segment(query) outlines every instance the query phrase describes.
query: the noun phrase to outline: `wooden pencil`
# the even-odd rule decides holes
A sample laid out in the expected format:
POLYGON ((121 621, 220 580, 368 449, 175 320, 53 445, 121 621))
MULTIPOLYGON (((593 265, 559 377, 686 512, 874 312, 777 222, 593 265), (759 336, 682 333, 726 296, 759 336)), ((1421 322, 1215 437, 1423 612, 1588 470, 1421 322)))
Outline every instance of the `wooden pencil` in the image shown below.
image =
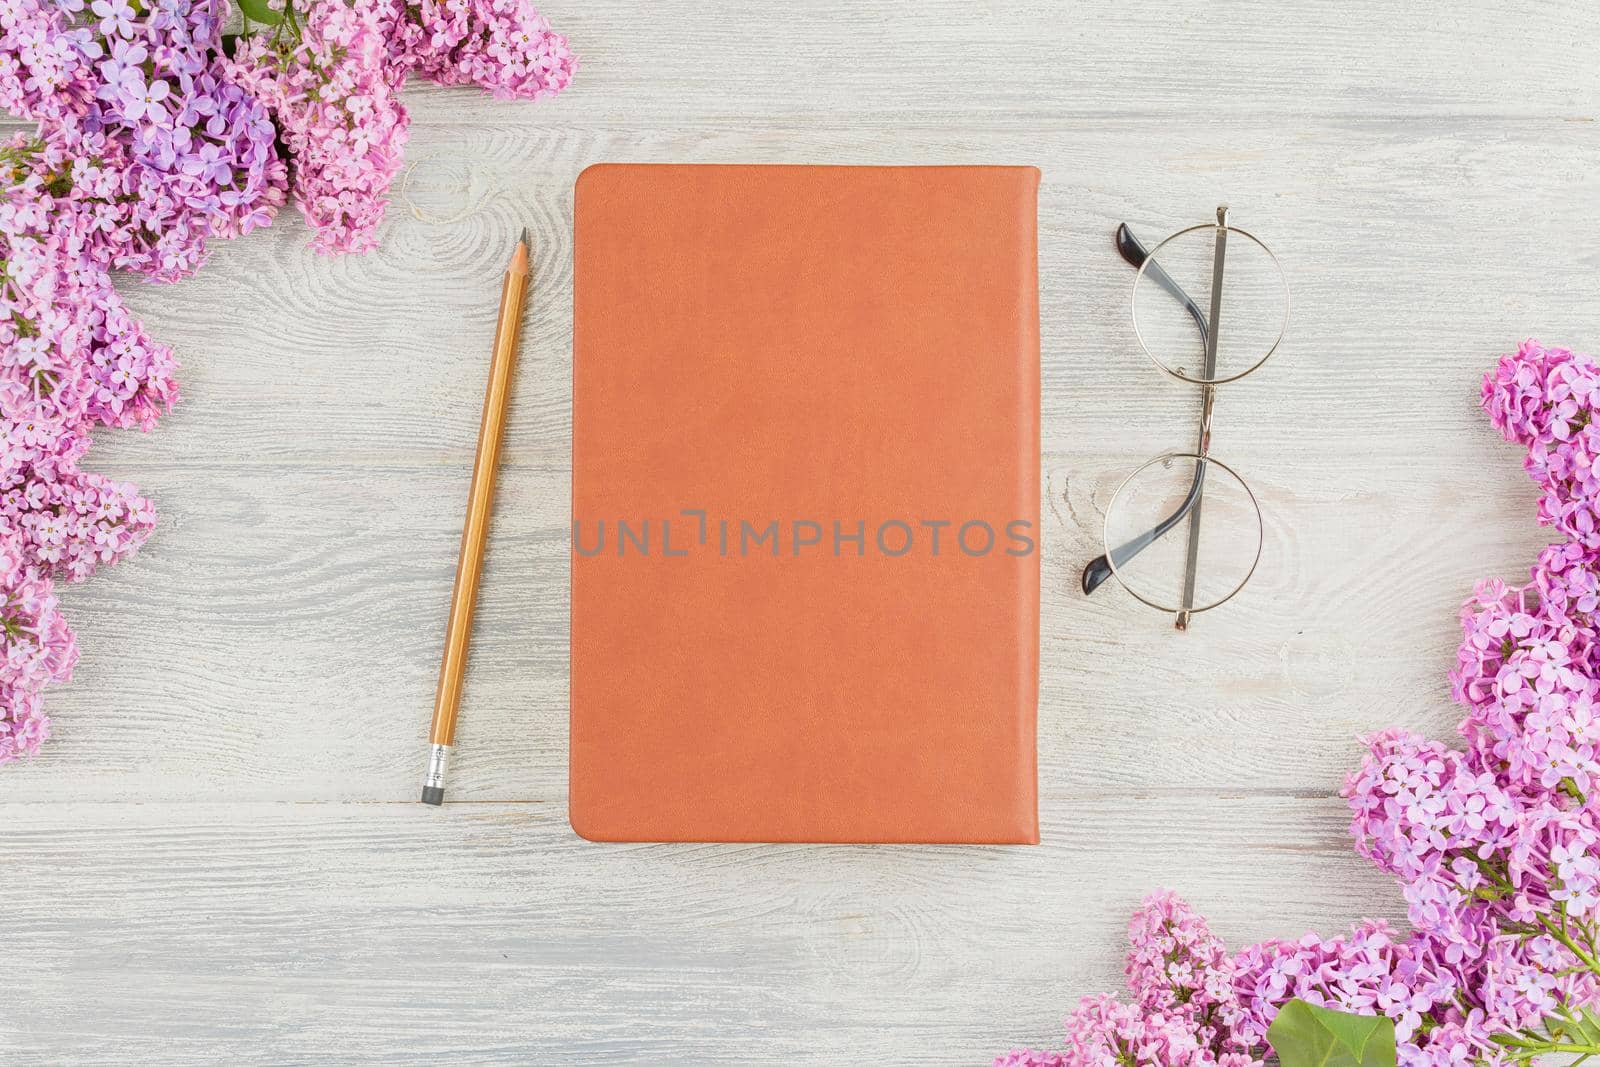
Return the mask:
POLYGON ((504 276, 496 332, 447 625, 429 739, 428 760, 421 800, 424 804, 442 805, 447 767, 453 745, 465 673, 475 605, 490 524, 496 478, 526 291, 530 274, 530 240, 525 228, 504 276))

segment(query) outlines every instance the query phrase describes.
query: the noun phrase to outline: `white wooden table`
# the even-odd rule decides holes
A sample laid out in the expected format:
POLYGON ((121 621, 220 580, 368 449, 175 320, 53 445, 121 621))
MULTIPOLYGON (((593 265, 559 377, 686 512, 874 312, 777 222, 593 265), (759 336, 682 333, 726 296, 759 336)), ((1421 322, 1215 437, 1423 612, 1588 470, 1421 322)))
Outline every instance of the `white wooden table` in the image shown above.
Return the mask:
POLYGON ((74 684, 50 695, 57 737, 34 764, 0 769, 0 935, 5 943, 0 1062, 325 1063, 978 1064, 1013 1044, 1059 1045, 1059 1019, 1080 994, 1120 987, 1125 918, 1140 896, 1160 884, 1185 892, 1232 944, 1403 913, 1397 891, 1350 852, 1338 788, 1363 732, 1394 723, 1453 737, 1448 681, 1460 603, 1480 575, 1521 576, 1544 540, 1518 453, 1495 436, 1475 406, 1479 376, 1525 334, 1587 348, 1600 344, 1597 7, 1583 3, 1399 5, 1382 0, 795 3, 551 0, 545 10, 584 58, 573 90, 538 106, 495 102, 468 92, 415 88, 409 180, 374 255, 332 260, 310 254, 297 216, 219 251, 201 275, 176 287, 128 286, 134 305, 183 358, 183 403, 153 435, 104 432, 90 463, 141 484, 164 517, 142 554, 63 596, 85 651, 74 684), (1039 848, 599 846, 577 840, 565 822, 572 180, 595 160, 1039 164, 1045 508, 1039 848), (1266 371, 1221 394, 1215 449, 1249 475, 1269 515, 1265 561, 1247 592, 1185 635, 1114 588, 1086 600, 1075 586, 1108 496, 1133 463, 1189 441, 1197 398, 1161 378, 1135 349, 1111 232, 1124 219, 1152 237, 1208 218, 1219 199, 1285 258, 1296 297, 1290 340, 1266 371), (423 809, 416 798, 501 265, 523 223, 536 233, 538 273, 447 808, 423 809))

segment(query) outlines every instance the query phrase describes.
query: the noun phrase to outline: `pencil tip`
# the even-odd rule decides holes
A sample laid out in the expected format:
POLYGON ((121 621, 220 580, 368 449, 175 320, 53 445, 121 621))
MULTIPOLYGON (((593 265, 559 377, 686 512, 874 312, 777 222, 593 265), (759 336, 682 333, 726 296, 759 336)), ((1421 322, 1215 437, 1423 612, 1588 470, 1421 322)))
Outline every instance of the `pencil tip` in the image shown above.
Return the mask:
POLYGON ((524 227, 512 257, 511 270, 524 272, 527 270, 532 248, 531 238, 526 227, 524 227))

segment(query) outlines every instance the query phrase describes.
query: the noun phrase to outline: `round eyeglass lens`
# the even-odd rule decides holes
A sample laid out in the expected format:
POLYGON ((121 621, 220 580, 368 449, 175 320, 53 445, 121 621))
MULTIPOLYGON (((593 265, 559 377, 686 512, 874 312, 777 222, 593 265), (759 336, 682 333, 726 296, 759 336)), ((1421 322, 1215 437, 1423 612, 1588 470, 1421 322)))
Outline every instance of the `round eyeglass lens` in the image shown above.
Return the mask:
POLYGON ((1132 309, 1135 331, 1144 350, 1164 371, 1178 378, 1204 384, 1218 384, 1240 378, 1259 367, 1274 352, 1287 326, 1289 298, 1283 271, 1270 251, 1250 234, 1236 228, 1205 225, 1181 231, 1154 248, 1134 283, 1132 309), (1220 238, 1223 233, 1221 302, 1217 317, 1218 328, 1213 331, 1213 282, 1220 238), (1215 365, 1208 365, 1207 337, 1216 333, 1215 365))
POLYGON ((1248 581, 1260 557, 1263 524, 1255 499, 1245 483, 1222 462, 1189 454, 1171 454, 1151 460, 1128 477, 1112 499, 1105 518, 1105 547, 1116 578, 1138 599, 1161 610, 1176 612, 1185 606, 1196 612, 1215 607, 1234 596, 1248 581))

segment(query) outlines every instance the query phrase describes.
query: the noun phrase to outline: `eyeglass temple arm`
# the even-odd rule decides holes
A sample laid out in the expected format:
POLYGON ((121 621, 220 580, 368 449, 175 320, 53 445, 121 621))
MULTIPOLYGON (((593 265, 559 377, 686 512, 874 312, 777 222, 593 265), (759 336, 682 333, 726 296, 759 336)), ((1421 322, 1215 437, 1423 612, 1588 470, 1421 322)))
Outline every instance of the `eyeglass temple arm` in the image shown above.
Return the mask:
MULTIPOLYGON (((1136 556, 1176 526, 1189 514, 1200 495, 1204 481, 1204 464, 1197 464, 1193 480, 1184 500, 1174 512, 1149 531, 1134 538, 1114 550, 1117 565, 1121 566, 1136 556)), ((1082 583, 1085 594, 1091 593, 1112 576, 1113 571, 1106 555, 1101 555, 1090 562, 1083 571, 1082 583)))
POLYGON ((1208 343, 1209 333, 1205 313, 1177 282, 1156 261, 1145 265, 1150 253, 1131 231, 1124 222, 1118 226, 1115 237, 1117 250, 1127 263, 1136 268, 1144 267, 1145 275, 1178 300, 1195 322, 1203 347, 1208 343))
MULTIPOLYGON (((1149 253, 1125 223, 1118 226, 1115 237, 1117 251, 1134 268, 1144 266, 1145 274, 1180 302, 1196 324, 1203 347, 1208 343, 1209 335, 1205 314, 1181 286, 1154 261, 1145 266, 1149 253)), ((1193 479, 1184 499, 1173 513, 1149 531, 1134 538, 1113 550, 1116 565, 1120 566, 1133 558, 1168 532, 1188 515, 1201 493, 1204 482, 1204 465, 1196 465, 1193 479)), ((1091 594, 1114 573, 1110 560, 1104 554, 1089 562, 1082 573, 1082 587, 1085 594, 1091 594)))

